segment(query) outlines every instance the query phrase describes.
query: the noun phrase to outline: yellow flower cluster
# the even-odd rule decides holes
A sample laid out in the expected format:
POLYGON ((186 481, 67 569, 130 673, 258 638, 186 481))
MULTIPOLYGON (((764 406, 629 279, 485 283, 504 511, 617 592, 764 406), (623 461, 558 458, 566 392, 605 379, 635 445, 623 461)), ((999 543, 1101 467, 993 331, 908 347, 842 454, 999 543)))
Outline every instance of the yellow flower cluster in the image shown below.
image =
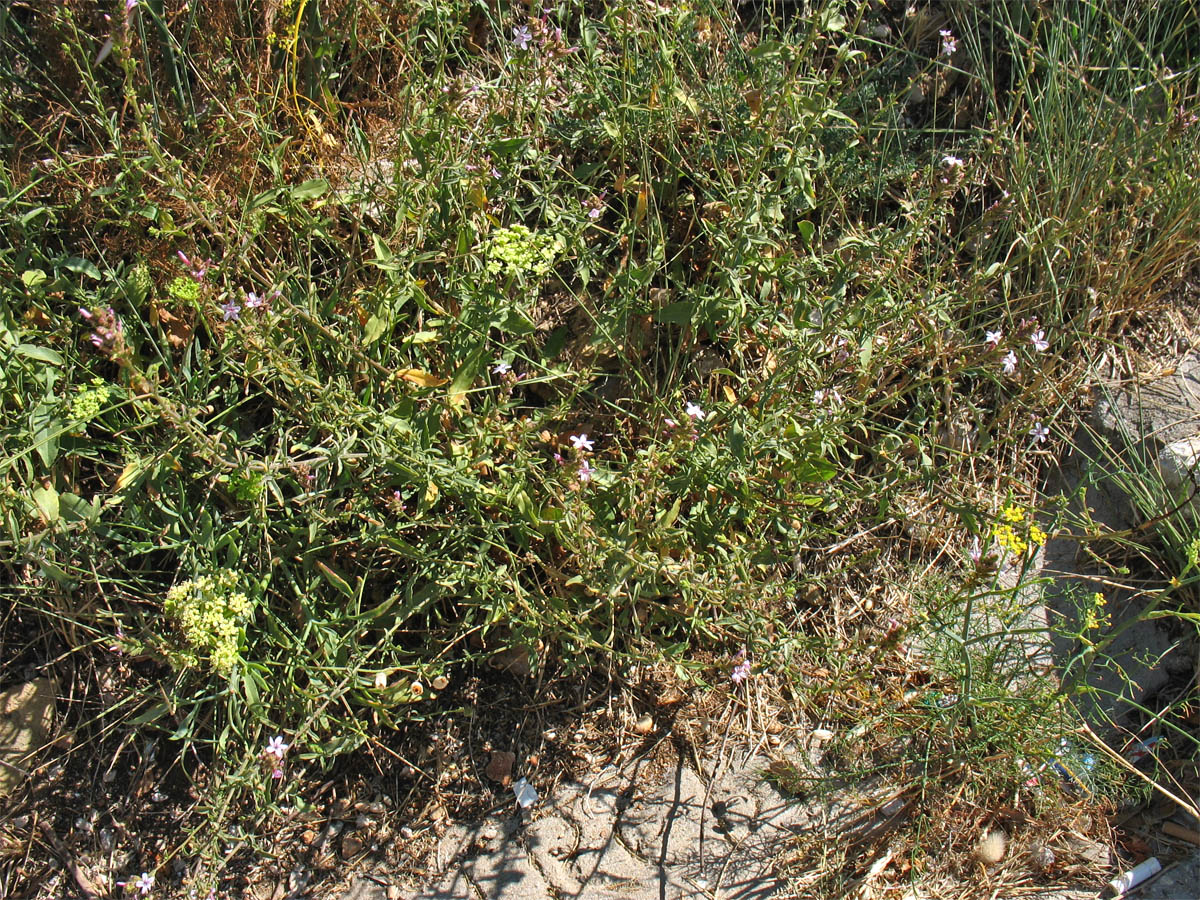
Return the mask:
POLYGON ((229 673, 237 659, 244 620, 249 617, 252 607, 249 597, 239 589, 238 574, 225 568, 174 586, 167 593, 163 609, 180 628, 191 650, 183 654, 184 661, 193 665, 198 665, 200 654, 206 654, 209 664, 219 672, 229 673))
POLYGON ((1014 505, 1008 505, 1001 512, 998 520, 992 527, 992 536, 1001 547, 1014 555, 1023 555, 1032 545, 1041 547, 1045 542, 1048 535, 1034 522, 1033 511, 1014 505))
POLYGON ((1084 631, 1090 631, 1111 625, 1111 617, 1107 613, 1101 614, 1107 600, 1100 592, 1095 592, 1091 597, 1091 602, 1084 616, 1084 631))
POLYGON ((90 387, 78 386, 76 396, 72 399, 71 416, 80 423, 85 424, 93 419, 109 399, 112 389, 103 379, 93 378, 90 387))

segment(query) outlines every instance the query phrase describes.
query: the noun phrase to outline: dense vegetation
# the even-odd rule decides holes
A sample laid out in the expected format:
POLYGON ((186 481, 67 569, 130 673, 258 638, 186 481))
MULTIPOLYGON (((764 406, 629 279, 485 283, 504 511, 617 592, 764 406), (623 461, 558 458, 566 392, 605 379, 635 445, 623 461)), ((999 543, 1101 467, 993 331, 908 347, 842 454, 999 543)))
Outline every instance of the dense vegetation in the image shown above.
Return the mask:
MULTIPOLYGON (((795 702, 829 721, 887 723, 895 678, 880 661, 900 644, 951 645, 923 677, 961 697, 952 713, 922 706, 905 722, 947 747, 996 759, 978 796, 1021 780, 1020 760, 1057 747, 1071 698, 973 637, 977 609, 1016 601, 996 572, 1023 565, 1059 520, 1036 493, 1038 464, 1068 437, 1097 359, 1155 313, 1196 262, 1199 233, 1196 4, 838 3, 803 5, 626 2, 596 5, 353 0, 70 2, 0 4, 0 365, 0 558, 5 685, 41 671, 74 686, 69 712, 77 759, 126 735, 159 734, 186 778, 204 777, 205 798, 173 854, 196 860, 186 884, 217 878, 228 815, 259 824, 305 789, 284 764, 322 766, 435 709, 449 682, 500 654, 548 677, 650 663, 692 682, 728 685, 732 660, 791 685, 795 702)), ((1186 527, 1172 538, 1185 594, 1189 581, 1186 527)), ((1095 601, 1081 601, 1080 637, 1098 628, 1095 601)))

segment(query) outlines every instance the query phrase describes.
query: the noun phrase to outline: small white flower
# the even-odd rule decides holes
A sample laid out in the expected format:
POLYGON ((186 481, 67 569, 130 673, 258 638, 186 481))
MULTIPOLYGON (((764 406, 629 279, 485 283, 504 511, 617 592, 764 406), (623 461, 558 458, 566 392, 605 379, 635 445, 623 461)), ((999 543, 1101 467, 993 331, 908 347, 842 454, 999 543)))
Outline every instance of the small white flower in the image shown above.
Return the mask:
POLYGON ((957 42, 951 31, 947 29, 943 29, 938 32, 942 39, 941 54, 948 57, 954 54, 957 48, 957 42))
POLYGON ((1003 338, 1003 334, 1002 330, 985 330, 986 338, 986 342, 992 349, 996 349, 1003 338))
POLYGON ((579 435, 570 435, 570 440, 574 449, 578 451, 583 450, 592 451, 594 448, 594 442, 588 438, 587 432, 579 435))
POLYGON ((964 162, 962 159, 952 155, 945 155, 942 160, 942 166, 946 168, 963 168, 964 162))
POLYGON ((153 887, 154 881, 154 876, 148 872, 143 872, 134 884, 138 889, 141 894, 145 895, 149 893, 153 887))
POLYGON ((581 483, 590 481, 592 478, 596 470, 588 464, 589 463, 585 460, 581 462, 578 472, 578 476, 581 483))
POLYGON ((376 673, 374 680, 375 687, 381 690, 386 688, 388 683, 388 674, 386 670, 381 670, 376 673))
POLYGON ((692 402, 688 402, 685 410, 687 415, 693 419, 699 421, 704 420, 707 414, 700 406, 692 402))
POLYGON ((1048 349, 1050 343, 1046 340, 1044 330, 1039 330, 1030 335, 1030 341, 1036 351, 1043 352, 1048 349))
POLYGON ((1011 375, 1015 373, 1017 368, 1018 362, 1015 352, 1010 350, 1002 360, 1002 370, 1004 374, 1011 375))
POLYGON ((510 364, 504 361, 498 361, 493 367, 492 372, 497 375, 503 375, 511 371, 512 368, 510 364))
POLYGON ((1041 421, 1037 421, 1032 427, 1029 433, 1036 443, 1041 443, 1046 441, 1050 434, 1050 430, 1041 421))

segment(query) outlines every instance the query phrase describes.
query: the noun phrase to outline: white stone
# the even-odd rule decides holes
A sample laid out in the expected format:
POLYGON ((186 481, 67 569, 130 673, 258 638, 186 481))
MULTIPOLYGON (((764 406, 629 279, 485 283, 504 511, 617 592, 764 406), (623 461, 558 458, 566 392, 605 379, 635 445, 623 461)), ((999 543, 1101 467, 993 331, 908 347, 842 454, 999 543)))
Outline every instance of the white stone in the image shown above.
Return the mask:
POLYGON ((1195 490, 1200 481, 1200 437, 1193 437, 1171 443, 1163 447, 1158 456, 1158 465, 1165 485, 1174 495, 1185 495, 1195 490))

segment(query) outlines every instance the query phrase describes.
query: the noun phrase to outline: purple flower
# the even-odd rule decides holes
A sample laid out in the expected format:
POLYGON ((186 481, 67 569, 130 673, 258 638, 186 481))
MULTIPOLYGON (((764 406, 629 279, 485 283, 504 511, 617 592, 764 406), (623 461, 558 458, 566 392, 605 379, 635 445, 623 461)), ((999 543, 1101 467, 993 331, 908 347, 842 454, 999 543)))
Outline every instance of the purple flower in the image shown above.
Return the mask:
POLYGON ((503 376, 505 374, 511 371, 511 364, 501 360, 495 364, 492 370, 494 374, 503 376))
POLYGON ((999 344, 1003 338, 1003 332, 999 329, 993 331, 985 329, 986 343, 993 349, 997 349, 999 344))
POLYGON ((139 0, 126 0, 125 7, 127 13, 131 12, 138 4, 139 0))
POLYGON ((247 293, 245 299, 245 307, 249 309, 256 309, 262 307, 266 302, 265 296, 261 296, 252 291, 247 293))
POLYGON ((177 251, 177 256, 189 270, 189 273, 196 282, 201 283, 205 278, 208 267, 212 264, 211 260, 207 259, 203 261, 197 260, 191 260, 181 251, 177 251))
POLYGON ((575 450, 578 451, 584 450, 591 451, 594 449, 594 442, 588 438, 587 432, 579 435, 571 435, 569 438, 575 450))
POLYGON ((557 464, 561 465, 564 463, 564 459, 561 453, 556 452, 552 455, 554 460, 557 464))
POLYGON ((123 338, 123 325, 111 307, 110 307, 97 310, 87 310, 80 308, 79 313, 85 320, 93 322, 95 329, 89 337, 93 346, 112 355, 117 355, 124 351, 123 338))
POLYGON ((134 884, 142 895, 148 894, 153 887, 154 881, 154 876, 148 872, 143 872, 134 884))
POLYGON ((528 27, 524 25, 512 28, 513 36, 513 41, 521 51, 528 50, 528 46, 533 37, 528 27))
POLYGON ((1048 349, 1050 343, 1046 340, 1044 330, 1039 329, 1030 336, 1030 341, 1036 351, 1043 352, 1048 349))
POLYGON ((282 760, 291 746, 285 742, 283 736, 274 736, 263 750, 263 755, 273 756, 278 760, 282 760))
POLYGON ((947 29, 943 29, 938 32, 942 39, 941 54, 948 57, 954 54, 957 48, 957 42, 951 31, 947 29))
POLYGON ((731 679, 734 684, 739 685, 745 682, 751 676, 751 661, 747 658, 743 658, 733 669, 731 675, 731 679))
POLYGON ((1005 375, 1011 375, 1016 372, 1018 361, 1015 352, 1010 350, 1002 360, 1002 370, 1005 375))
POLYGON ((1050 434, 1050 430, 1040 421, 1036 421, 1031 429, 1029 433, 1036 443, 1041 443, 1046 441, 1050 434))
POLYGON ((580 482, 587 482, 591 480, 595 472, 594 468, 590 466, 586 460, 583 460, 580 464, 578 475, 580 482))
POLYGON ((224 314, 224 321, 235 320, 239 320, 241 308, 232 298, 225 304, 220 306, 224 314))

